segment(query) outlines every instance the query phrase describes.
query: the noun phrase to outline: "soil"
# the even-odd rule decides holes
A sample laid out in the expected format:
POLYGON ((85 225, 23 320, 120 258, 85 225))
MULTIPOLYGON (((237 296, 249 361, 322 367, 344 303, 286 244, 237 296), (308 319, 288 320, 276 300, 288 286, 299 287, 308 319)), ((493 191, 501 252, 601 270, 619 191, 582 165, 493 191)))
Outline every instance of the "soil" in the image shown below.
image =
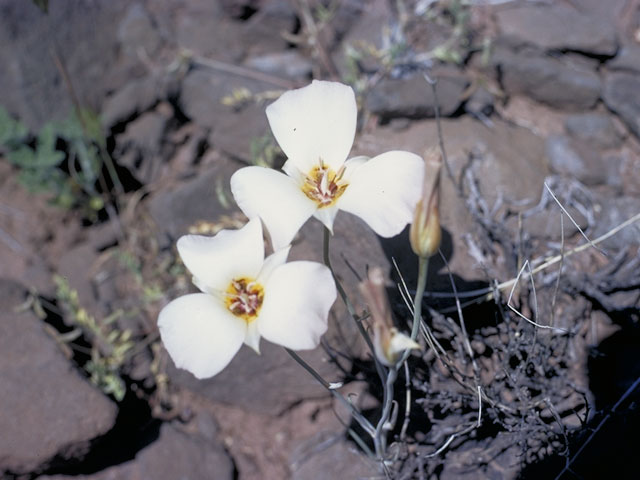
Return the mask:
MULTIPOLYGON (((340 0, 331 2, 273 0, 61 2, 0 1, 0 105, 26 128, 18 143, 0 140, 0 473, 3 479, 317 479, 354 478, 441 479, 636 478, 639 466, 632 439, 640 424, 640 324, 640 2, 631 0, 565 2, 340 0), (389 435, 392 459, 387 466, 368 458, 347 432, 359 428, 344 408, 280 348, 264 343, 261 356, 244 347, 224 372, 203 382, 173 365, 159 338, 156 315, 167 302, 195 289, 175 250, 176 239, 187 233, 214 234, 224 228, 239 228, 246 221, 231 197, 228 177, 246 164, 280 167, 285 160, 272 137, 263 109, 284 90, 307 85, 314 78, 346 82, 355 87, 361 111, 352 157, 405 149, 420 154, 443 143, 447 162, 441 185, 442 251, 431 260, 423 318, 437 349, 422 339, 423 349, 409 357, 410 378, 397 381, 398 420, 389 435), (57 128, 52 148, 64 159, 46 171, 37 192, 14 151, 43 148, 39 134, 48 123, 57 128), (96 178, 85 179, 80 149, 98 152, 96 178), (99 116, 95 132, 88 113, 79 120, 80 145, 70 133, 70 115, 79 109, 99 116), (405 399, 408 391, 413 401, 407 417, 405 399), (71 197, 60 196, 63 183, 71 197)), ((356 218, 341 212, 332 241, 332 262, 359 310, 366 309, 356 286, 369 267, 381 266, 390 278, 388 290, 398 328, 408 332, 410 313, 396 285, 405 282, 411 296, 416 285, 417 259, 409 248, 408 231, 392 239, 380 239, 356 218)), ((304 357, 373 421, 379 418, 383 393, 370 354, 343 306, 336 302, 322 346, 304 357)), ((290 258, 322 261, 322 234, 319 222, 308 222, 294 241, 290 258)), ((0 139, 8 138, 7 122, 0 124, 0 139)))

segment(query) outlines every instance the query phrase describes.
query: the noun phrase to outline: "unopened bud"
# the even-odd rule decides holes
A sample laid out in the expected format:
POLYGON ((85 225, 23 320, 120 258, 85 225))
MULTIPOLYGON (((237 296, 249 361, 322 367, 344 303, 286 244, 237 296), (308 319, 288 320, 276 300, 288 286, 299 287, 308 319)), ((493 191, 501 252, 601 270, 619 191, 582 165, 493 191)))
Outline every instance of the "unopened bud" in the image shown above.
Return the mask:
POLYGON ((408 349, 421 349, 420 345, 408 336, 398 331, 393 325, 391 310, 384 286, 384 276, 382 270, 376 267, 369 270, 368 279, 360 283, 359 289, 368 305, 373 324, 373 345, 377 359, 384 365, 389 367, 394 365, 399 359, 401 353, 408 349))
POLYGON ((433 151, 428 151, 425 155, 425 170, 422 196, 417 205, 415 210, 413 222, 410 229, 410 241, 413 251, 420 257, 427 258, 433 255, 437 252, 441 242, 441 231, 439 210, 440 192, 440 172, 442 165, 442 159, 440 154, 433 151))

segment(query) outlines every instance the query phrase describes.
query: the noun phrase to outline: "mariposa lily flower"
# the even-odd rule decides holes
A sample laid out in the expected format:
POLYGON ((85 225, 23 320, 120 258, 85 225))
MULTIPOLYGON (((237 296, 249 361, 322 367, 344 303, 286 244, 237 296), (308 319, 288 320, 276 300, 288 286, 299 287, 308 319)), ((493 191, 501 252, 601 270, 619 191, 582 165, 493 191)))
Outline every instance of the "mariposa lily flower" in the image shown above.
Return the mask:
POLYGON ((336 82, 313 81, 311 85, 285 93, 265 110, 275 138, 288 159, 283 168, 285 174, 269 168, 253 166, 240 169, 231 177, 231 190, 238 205, 249 218, 260 217, 268 230, 275 250, 290 243, 298 230, 312 216, 316 217, 331 231, 338 211, 343 210, 359 216, 380 236, 389 237, 396 235, 411 221, 416 204, 420 198, 424 166, 420 156, 404 151, 391 151, 372 158, 358 157, 347 160, 355 136, 357 109, 354 93, 350 87, 336 82))
POLYGON ((314 349, 327 328, 328 313, 336 297, 336 287, 329 268, 316 262, 300 261, 286 263, 289 247, 277 251, 265 259, 262 226, 259 219, 252 219, 240 230, 223 230, 213 237, 190 235, 179 238, 177 247, 184 264, 193 275, 195 284, 202 292, 184 296, 172 301, 160 311, 158 323, 162 340, 177 367, 186 369, 199 378, 211 377, 227 366, 244 343, 259 353, 260 337, 294 350, 314 349))

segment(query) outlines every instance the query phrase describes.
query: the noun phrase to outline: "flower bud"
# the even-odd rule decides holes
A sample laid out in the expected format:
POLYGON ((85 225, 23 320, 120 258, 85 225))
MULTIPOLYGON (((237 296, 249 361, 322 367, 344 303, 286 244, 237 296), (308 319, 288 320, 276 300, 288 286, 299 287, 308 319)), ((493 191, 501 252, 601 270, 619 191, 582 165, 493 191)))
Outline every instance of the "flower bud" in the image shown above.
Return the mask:
POLYGON ((384 365, 389 367, 394 365, 399 359, 401 353, 408 349, 421 349, 420 345, 406 335, 398 331, 393 325, 391 310, 384 286, 384 276, 382 270, 377 267, 369 270, 368 279, 360 283, 359 289, 368 305, 373 324, 373 345, 377 359, 384 365))
POLYGON ((440 172, 442 165, 442 158, 440 154, 434 151, 427 151, 425 154, 425 165, 423 189, 423 193, 421 198, 416 206, 413 223, 410 228, 410 241, 413 251, 420 257, 427 258, 433 255, 437 252, 441 242, 441 231, 439 211, 440 189, 440 172))

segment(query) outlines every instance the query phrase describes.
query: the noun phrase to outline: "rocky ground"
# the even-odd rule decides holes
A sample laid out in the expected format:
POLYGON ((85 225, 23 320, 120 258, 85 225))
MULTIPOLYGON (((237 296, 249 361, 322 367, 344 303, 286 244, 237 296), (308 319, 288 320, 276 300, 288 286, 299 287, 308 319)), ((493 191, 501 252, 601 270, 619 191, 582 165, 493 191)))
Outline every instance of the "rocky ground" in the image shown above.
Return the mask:
MULTIPOLYGON (((100 114, 99 129, 91 135, 85 116, 80 144, 69 134, 57 133, 50 148, 64 154, 45 180, 48 190, 34 194, 25 187, 27 167, 11 156, 18 146, 0 142, 0 461, 2 479, 175 479, 386 478, 347 438, 348 414, 281 349, 264 341, 261 357, 245 348, 221 374, 203 382, 174 367, 159 341, 156 316, 164 304, 193 288, 174 248, 177 237, 188 232, 212 233, 244 223, 227 187, 230 175, 244 164, 280 165, 283 159, 270 135, 263 108, 282 91, 319 78, 346 81, 355 86, 361 105, 354 155, 401 149, 421 154, 443 139, 449 163, 442 187, 443 258, 431 262, 425 318, 446 352, 440 359, 429 349, 411 359, 413 405, 407 435, 395 445, 397 460, 389 474, 395 478, 553 478, 565 470, 563 478, 633 477, 639 466, 632 444, 620 440, 637 432, 639 391, 632 387, 639 376, 640 222, 635 222, 594 246, 569 256, 571 248, 597 238, 640 213, 640 8, 638 0, 460 1, 357 1, 314 2, 277 0, 49 2, 47 14, 30 1, 0 0, 0 104, 29 130, 20 141, 39 152, 45 148, 38 134, 49 121, 61 126, 75 107, 100 114), (501 290, 493 287, 558 254, 561 258, 533 278, 501 290), (77 166, 86 175, 78 144, 100 151, 97 178, 78 177, 77 166), (52 193, 50 179, 71 179, 70 198, 52 193), (453 278, 464 307, 465 332, 451 299, 453 278), (476 386, 485 394, 479 425, 476 386), (552 329, 535 327, 517 315, 525 315, 552 329), (464 292, 485 289, 485 297, 464 292), (441 136, 434 116, 441 113, 441 136)), ((335 305, 325 343, 304 357, 328 378, 338 381, 367 415, 377 416, 381 396, 369 359, 340 305, 335 305)), ((332 244, 334 265, 355 297, 357 277, 369 266, 382 265, 396 281, 390 258, 395 258, 410 290, 415 286, 416 261, 404 236, 380 240, 355 218, 343 213, 337 220, 332 244)), ((290 257, 321 260, 321 227, 310 221, 297 237, 290 257)), ((408 315, 393 287, 398 321, 408 315)))

